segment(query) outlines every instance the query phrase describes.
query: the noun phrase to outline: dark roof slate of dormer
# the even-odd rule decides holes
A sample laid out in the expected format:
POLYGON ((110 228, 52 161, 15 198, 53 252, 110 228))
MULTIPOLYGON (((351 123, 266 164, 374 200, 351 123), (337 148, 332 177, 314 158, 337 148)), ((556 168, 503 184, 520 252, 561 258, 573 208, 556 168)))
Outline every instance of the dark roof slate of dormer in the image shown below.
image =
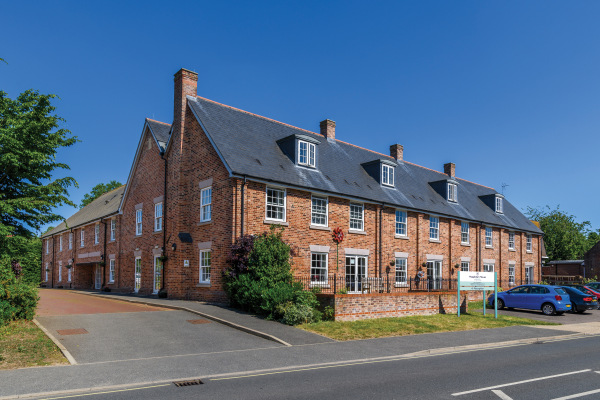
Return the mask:
POLYGON ((508 201, 504 200, 504 214, 496 214, 479 197, 497 193, 494 189, 457 178, 460 184, 459 203, 450 203, 433 189, 429 183, 448 178, 446 174, 407 162, 399 163, 395 168, 395 188, 384 188, 366 172, 362 165, 378 158, 396 162, 392 157, 340 141, 323 140, 321 135, 199 97, 188 96, 189 105, 232 175, 252 177, 268 181, 329 193, 333 195, 339 194, 378 203, 461 219, 475 221, 537 233, 542 232, 508 201), (295 134, 307 135, 321 141, 318 147, 318 168, 314 170, 299 168, 283 153, 276 141, 295 134))

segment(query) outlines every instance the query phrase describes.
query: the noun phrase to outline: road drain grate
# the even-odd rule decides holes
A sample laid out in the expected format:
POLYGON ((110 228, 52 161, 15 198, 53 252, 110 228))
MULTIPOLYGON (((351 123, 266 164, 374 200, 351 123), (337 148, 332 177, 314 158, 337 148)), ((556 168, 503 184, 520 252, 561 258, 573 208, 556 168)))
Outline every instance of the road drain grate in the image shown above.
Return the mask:
POLYGON ((173 383, 175 386, 180 387, 190 386, 203 384, 203 382, 199 379, 195 379, 197 380, 192 380, 173 382, 173 383))
POLYGON ((211 321, 204 319, 197 319, 193 320, 187 320, 188 323, 193 324, 206 324, 211 322, 211 321))

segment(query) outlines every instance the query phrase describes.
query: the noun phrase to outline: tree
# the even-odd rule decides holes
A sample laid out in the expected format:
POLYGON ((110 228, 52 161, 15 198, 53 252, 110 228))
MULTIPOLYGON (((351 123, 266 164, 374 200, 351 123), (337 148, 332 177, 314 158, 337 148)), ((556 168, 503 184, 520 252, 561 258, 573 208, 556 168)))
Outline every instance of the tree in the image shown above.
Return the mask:
POLYGON ((10 99, 5 92, 0 91, 0 257, 1 262, 8 256, 9 242, 15 240, 19 237, 31 239, 40 226, 64 219, 52 211, 55 207, 66 204, 76 206, 68 198, 68 187, 78 185, 73 177, 54 178, 53 175, 57 169, 69 169, 69 166, 56 160, 57 151, 61 148, 71 146, 79 140, 67 130, 60 127, 60 123, 65 121, 54 113, 55 109, 51 102, 58 96, 40 94, 34 90, 28 90, 19 95, 15 100, 10 99))
POLYGON ((544 234, 544 241, 549 261, 556 260, 565 260, 582 259, 584 255, 597 241, 598 233, 591 230, 591 225, 589 221, 577 222, 576 217, 560 210, 559 206, 554 210, 547 206, 544 208, 534 208, 528 207, 526 214, 530 219, 538 221, 544 234))
POLYGON ((123 184, 115 180, 113 180, 106 184, 100 183, 93 187, 90 193, 85 194, 80 204, 80 208, 84 207, 103 194, 106 193, 123 185, 123 184))

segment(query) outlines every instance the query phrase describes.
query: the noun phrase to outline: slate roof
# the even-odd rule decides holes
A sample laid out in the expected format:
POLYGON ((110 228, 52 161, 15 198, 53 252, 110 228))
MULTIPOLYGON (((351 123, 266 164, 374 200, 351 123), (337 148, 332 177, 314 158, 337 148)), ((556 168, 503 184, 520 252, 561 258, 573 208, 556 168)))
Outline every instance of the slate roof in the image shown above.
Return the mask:
POLYGON ((448 175, 404 161, 395 167, 395 188, 384 188, 368 174, 361 164, 380 159, 395 161, 392 157, 337 140, 328 140, 321 135, 228 106, 200 97, 187 96, 189 105, 232 175, 252 177, 271 182, 357 198, 386 205, 488 224, 521 230, 539 234, 541 230, 533 224, 517 209, 504 198, 504 214, 498 214, 482 201, 480 197, 497 193, 494 189, 458 178, 458 204, 450 203, 431 187, 429 183, 446 179, 448 175), (276 141, 294 134, 308 135, 321 143, 317 145, 318 169, 313 169, 296 166, 292 160, 283 153, 276 141))
POLYGON ((166 145, 169 139, 171 126, 170 124, 165 123, 147 118, 146 117, 146 122, 155 138, 161 148, 160 150, 166 149, 166 145))
POLYGON ((118 213, 119 205, 125 189, 125 185, 122 186, 100 196, 89 204, 78 211, 66 220, 66 225, 64 221, 55 228, 48 232, 42 235, 42 238, 63 232, 75 227, 80 226, 107 216, 118 213))

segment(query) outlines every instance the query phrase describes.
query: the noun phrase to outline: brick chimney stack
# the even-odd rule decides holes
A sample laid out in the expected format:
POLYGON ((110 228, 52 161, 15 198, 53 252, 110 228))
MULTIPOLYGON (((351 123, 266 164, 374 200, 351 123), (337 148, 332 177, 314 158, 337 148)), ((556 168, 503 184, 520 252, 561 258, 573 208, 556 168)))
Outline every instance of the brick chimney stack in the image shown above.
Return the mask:
POLYGON ((174 132, 178 132, 180 135, 183 131, 183 124, 187 103, 186 96, 190 96, 197 97, 197 88, 198 74, 192 71, 181 68, 174 76, 174 107, 173 128, 174 132))
POLYGON ((399 162, 403 162, 403 146, 399 144, 394 144, 390 146, 390 156, 394 158, 395 160, 399 162))
POLYGON ((445 164, 444 165, 444 173, 448 175, 452 178, 456 177, 455 176, 455 164, 453 163, 447 163, 445 164))
POLYGON ((335 129, 336 125, 335 121, 334 121, 327 119, 320 122, 320 133, 324 136, 329 140, 335 140, 335 129))

